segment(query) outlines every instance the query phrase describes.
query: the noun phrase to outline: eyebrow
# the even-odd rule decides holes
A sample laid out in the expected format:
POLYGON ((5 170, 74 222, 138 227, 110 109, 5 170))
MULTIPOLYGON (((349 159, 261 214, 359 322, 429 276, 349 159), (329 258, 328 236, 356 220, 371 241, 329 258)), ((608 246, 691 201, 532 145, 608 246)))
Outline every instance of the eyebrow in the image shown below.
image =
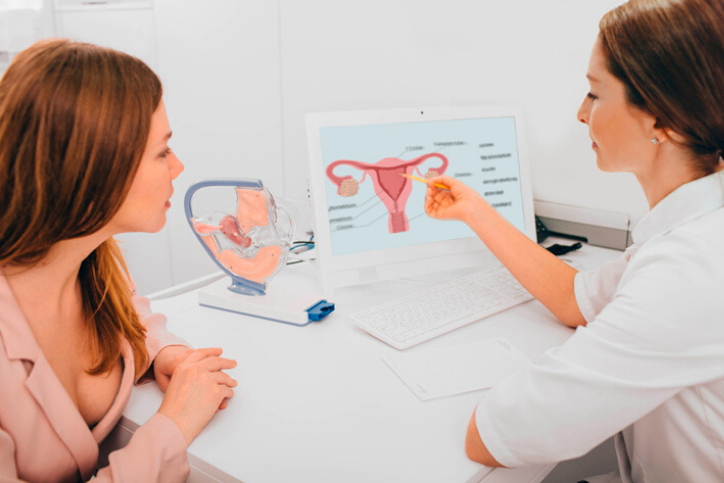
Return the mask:
POLYGON ((596 78, 592 76, 593 75, 587 73, 586 76, 586 78, 593 82, 601 82, 596 78))
POLYGON ((163 147, 162 149, 168 149, 167 146, 168 141, 171 137, 173 133, 172 131, 168 131, 164 136, 157 144, 156 146, 160 148, 163 147))
POLYGON ((158 146, 166 144, 171 137, 173 133, 172 131, 168 131, 158 142, 158 146))

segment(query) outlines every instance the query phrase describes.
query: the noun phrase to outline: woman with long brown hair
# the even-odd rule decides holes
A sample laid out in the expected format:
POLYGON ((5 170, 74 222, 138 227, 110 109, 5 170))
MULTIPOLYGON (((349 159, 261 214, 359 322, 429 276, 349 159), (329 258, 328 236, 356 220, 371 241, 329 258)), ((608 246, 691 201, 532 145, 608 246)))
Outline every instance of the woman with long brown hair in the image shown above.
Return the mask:
POLYGON ((167 144, 171 136, 159 79, 143 62, 131 56, 105 48, 63 40, 41 41, 17 55, 0 80, 0 475, 1 481, 60 482, 87 481, 96 471, 99 444, 115 426, 127 403, 133 383, 155 379, 166 394, 157 414, 137 430, 127 447, 110 455, 110 466, 97 473, 96 481, 133 482, 184 481, 189 471, 185 448, 232 395, 236 382, 222 370, 234 367, 236 362, 220 357, 221 349, 193 349, 165 330, 165 317, 150 312, 149 302, 135 293, 114 235, 131 231, 156 232, 164 226, 173 182, 184 168, 167 144))
POLYGON ((621 480, 628 482, 724 482, 724 201, 724 175, 722 157, 724 131, 724 3, 720 0, 631 0, 606 14, 600 22, 600 32, 593 48, 587 74, 591 87, 577 115, 588 128, 599 169, 609 172, 633 172, 649 202, 650 212, 633 230, 633 243, 620 259, 590 272, 577 272, 517 231, 471 188, 448 176, 429 180, 425 208, 430 217, 465 221, 529 292, 564 323, 578 330, 565 344, 546 353, 541 360, 495 386, 472 414, 465 443, 469 458, 493 467, 548 463, 580 456, 615 434, 621 480), (433 183, 447 184, 451 191, 440 191, 433 183))

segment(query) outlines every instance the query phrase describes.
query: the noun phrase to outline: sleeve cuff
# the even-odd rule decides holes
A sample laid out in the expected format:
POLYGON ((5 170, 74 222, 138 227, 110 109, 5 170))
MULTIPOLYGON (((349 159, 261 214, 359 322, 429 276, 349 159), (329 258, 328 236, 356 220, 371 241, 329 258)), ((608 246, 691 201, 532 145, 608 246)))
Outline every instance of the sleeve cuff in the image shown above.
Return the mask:
POLYGON ((180 481, 185 481, 190 472, 190 468, 187 456, 187 446, 185 438, 176 424, 164 415, 157 413, 143 425, 137 429, 126 447, 113 452, 109 456, 109 466, 98 472, 97 478, 98 482, 141 483, 180 481))
POLYGON ((595 318, 596 313, 590 302, 590 295, 586 292, 584 278, 586 276, 586 272, 578 272, 574 278, 574 295, 580 311, 587 323, 592 322, 595 318))
POLYGON ((163 439, 169 443, 170 452, 177 454, 183 454, 185 459, 187 448, 186 439, 178 426, 169 418, 163 414, 157 413, 151 417, 143 427, 148 428, 152 431, 158 432, 158 434, 163 435, 163 439))
POLYGON ((527 465, 526 463, 515 457, 505 446, 502 438, 493 426, 488 411, 487 396, 480 401, 475 412, 476 424, 479 435, 485 446, 491 455, 502 465, 508 468, 513 468, 527 465))

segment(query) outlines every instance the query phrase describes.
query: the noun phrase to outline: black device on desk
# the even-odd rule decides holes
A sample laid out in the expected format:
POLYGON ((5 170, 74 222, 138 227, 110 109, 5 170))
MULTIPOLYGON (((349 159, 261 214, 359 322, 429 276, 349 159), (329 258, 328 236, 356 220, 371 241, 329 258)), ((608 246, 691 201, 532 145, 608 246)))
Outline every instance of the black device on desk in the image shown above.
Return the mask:
MULTIPOLYGON (((579 242, 578 242, 568 246, 557 244, 547 247, 547 250, 557 256, 561 255, 580 249, 583 245, 579 242)), ((536 227, 537 242, 540 243, 550 236, 553 235, 561 235, 548 230, 538 216, 535 217, 536 227)))
POLYGON ((551 232, 545 226, 538 216, 535 216, 537 242, 540 243, 550 236, 551 232))

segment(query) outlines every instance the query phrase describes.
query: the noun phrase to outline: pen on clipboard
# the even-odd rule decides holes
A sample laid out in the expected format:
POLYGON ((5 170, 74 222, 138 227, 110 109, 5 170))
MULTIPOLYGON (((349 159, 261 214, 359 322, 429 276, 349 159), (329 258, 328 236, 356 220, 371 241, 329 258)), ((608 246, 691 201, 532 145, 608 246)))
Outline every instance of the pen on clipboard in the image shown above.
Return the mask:
MULTIPOLYGON (((427 179, 417 176, 404 173, 400 173, 403 177, 417 181, 427 184, 427 179)), ((450 191, 450 190, 451 189, 446 186, 439 183, 434 183, 435 186, 443 190, 450 191)))

